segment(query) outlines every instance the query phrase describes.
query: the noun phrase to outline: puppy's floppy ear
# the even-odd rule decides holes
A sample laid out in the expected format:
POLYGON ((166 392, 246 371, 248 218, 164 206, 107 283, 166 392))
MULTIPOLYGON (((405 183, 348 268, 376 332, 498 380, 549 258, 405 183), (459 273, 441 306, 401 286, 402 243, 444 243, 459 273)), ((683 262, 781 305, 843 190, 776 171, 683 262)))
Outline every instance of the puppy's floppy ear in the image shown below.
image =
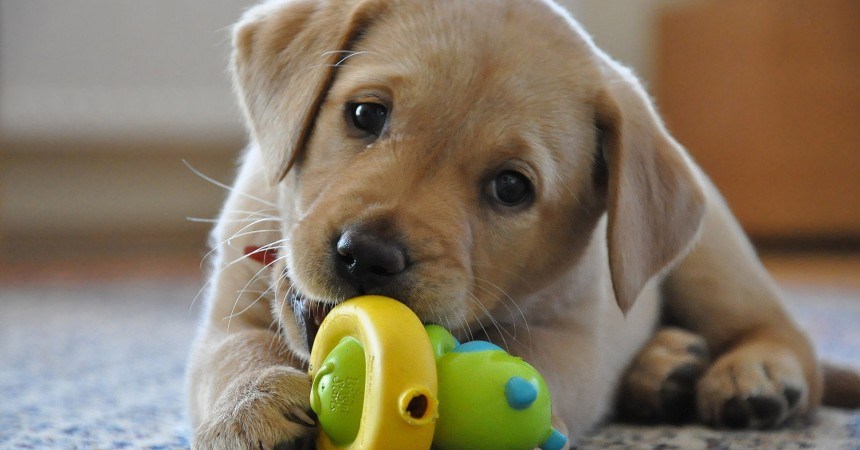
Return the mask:
POLYGON ((683 149, 667 132, 637 79, 627 70, 610 61, 607 68, 604 86, 598 91, 595 102, 596 119, 601 141, 606 173, 598 175, 598 180, 604 183, 607 191, 608 229, 608 252, 612 283, 618 304, 624 312, 628 311, 647 282, 682 256, 691 246, 697 235, 704 213, 705 203, 702 188, 683 149))
POLYGON ((277 0, 263 3, 247 11, 233 29, 233 49, 231 64, 234 86, 251 133, 264 155, 270 182, 280 181, 297 160, 310 133, 324 95, 333 79, 336 65, 345 58, 351 43, 376 13, 380 12, 382 2, 359 0, 277 0))

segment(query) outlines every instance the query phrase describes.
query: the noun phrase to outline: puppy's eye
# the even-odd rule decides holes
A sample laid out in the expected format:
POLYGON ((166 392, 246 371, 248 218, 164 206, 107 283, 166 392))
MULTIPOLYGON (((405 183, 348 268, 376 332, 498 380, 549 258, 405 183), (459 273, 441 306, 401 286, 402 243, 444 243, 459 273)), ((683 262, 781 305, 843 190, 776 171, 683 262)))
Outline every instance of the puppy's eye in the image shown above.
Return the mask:
POLYGON ((370 102, 357 102, 348 104, 347 112, 354 127, 370 135, 379 136, 386 122, 388 112, 386 107, 380 103, 370 102))
POLYGON ((492 181, 490 187, 490 192, 495 200, 502 205, 510 207, 521 205, 531 200, 533 196, 533 188, 529 179, 524 175, 518 172, 510 170, 506 170, 499 173, 492 181))

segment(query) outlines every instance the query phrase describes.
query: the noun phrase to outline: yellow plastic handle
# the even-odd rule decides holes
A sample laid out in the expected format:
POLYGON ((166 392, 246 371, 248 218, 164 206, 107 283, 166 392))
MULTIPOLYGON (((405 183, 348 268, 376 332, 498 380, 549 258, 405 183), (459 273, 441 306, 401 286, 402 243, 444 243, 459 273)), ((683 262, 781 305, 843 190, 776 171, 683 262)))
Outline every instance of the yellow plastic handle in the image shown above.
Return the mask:
POLYGON ((322 432, 317 439, 317 448, 321 450, 430 449, 433 437, 438 406, 436 364, 429 339, 421 322, 409 308, 393 299, 379 296, 364 296, 346 301, 333 309, 320 326, 310 357, 309 373, 312 379, 328 354, 344 338, 351 335, 364 346, 366 365, 366 386, 360 426, 356 440, 344 447, 337 446, 322 432))

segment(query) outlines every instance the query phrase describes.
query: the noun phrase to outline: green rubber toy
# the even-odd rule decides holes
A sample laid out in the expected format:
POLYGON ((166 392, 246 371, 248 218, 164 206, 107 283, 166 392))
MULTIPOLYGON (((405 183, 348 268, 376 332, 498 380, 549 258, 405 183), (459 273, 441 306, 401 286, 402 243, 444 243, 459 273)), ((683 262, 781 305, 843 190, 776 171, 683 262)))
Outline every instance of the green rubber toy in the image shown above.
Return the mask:
POLYGON ((536 369, 521 359, 509 354, 499 347, 486 341, 473 341, 461 344, 445 329, 435 324, 426 327, 437 361, 439 413, 433 440, 433 448, 445 450, 476 450, 531 449, 538 447, 544 450, 558 450, 566 447, 567 439, 551 426, 551 401, 547 385, 536 369))

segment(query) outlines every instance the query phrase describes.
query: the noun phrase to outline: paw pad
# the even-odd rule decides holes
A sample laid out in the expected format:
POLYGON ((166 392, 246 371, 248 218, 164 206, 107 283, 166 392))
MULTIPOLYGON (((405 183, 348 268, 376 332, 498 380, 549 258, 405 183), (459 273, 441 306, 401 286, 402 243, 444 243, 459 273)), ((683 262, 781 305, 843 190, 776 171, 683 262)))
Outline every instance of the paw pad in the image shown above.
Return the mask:
POLYGON ((752 396, 745 400, 738 397, 734 397, 726 401, 723 407, 721 418, 721 424, 726 427, 731 428, 745 428, 750 427, 762 429, 771 428, 778 424, 785 414, 786 410, 786 403, 780 399, 768 396, 752 396))

